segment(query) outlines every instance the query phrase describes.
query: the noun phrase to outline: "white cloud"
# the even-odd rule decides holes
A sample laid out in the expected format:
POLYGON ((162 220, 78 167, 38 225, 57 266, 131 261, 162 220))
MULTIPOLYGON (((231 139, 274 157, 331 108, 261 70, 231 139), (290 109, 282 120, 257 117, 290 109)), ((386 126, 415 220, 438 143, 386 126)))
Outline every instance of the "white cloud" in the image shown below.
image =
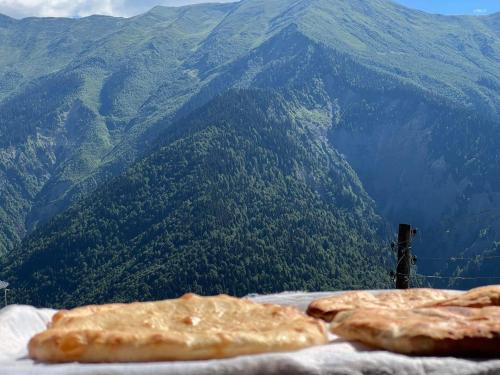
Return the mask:
POLYGON ((117 1, 113 0, 0 0, 0 12, 16 18, 31 16, 52 17, 81 17, 93 14, 105 14, 110 15, 115 13, 115 8, 117 1))
MULTIPOLYGON (((206 2, 210 0, 108 0, 0 0, 0 13, 8 15, 16 18, 20 18, 32 16, 43 17, 82 17, 94 14, 98 14, 118 16, 132 16, 144 12, 157 5, 179 6, 183 5, 206 2)), ((228 2, 236 0, 211 0, 215 2, 228 2)))
POLYGON ((488 13, 488 10, 483 8, 478 8, 473 10, 473 14, 478 15, 483 15, 488 13))

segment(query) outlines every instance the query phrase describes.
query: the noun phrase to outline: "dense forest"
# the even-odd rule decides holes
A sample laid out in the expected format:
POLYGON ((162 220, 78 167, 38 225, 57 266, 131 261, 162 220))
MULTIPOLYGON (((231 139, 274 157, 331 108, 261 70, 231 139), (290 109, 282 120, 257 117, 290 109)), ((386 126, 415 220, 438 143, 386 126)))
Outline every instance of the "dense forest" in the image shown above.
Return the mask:
POLYGON ((164 145, 98 190, 91 198, 83 200, 39 230, 15 252, 12 263, 4 267, 3 277, 16 283, 15 301, 48 306, 72 306, 84 303, 172 297, 188 291, 206 294, 226 292, 239 296, 252 292, 272 292, 290 290, 323 290, 345 288, 387 287, 390 279, 382 265, 389 262, 388 253, 382 250, 376 235, 382 221, 375 213, 373 203, 348 165, 327 143, 321 134, 326 130, 294 119, 294 113, 301 110, 300 105, 277 94, 260 91, 237 91, 222 95, 188 117, 163 139, 164 145))
POLYGON ((11 282, 16 302, 58 306, 100 301, 159 298, 193 290, 202 293, 226 292, 236 294, 297 289, 336 289, 391 286, 388 274, 395 264, 387 243, 395 240, 397 224, 405 221, 420 229, 412 250, 419 257, 417 273, 443 278, 420 280, 427 285, 464 288, 493 281, 484 277, 498 275, 496 257, 500 235, 500 153, 500 34, 498 14, 479 17, 445 17, 414 11, 386 0, 245 0, 234 3, 155 8, 131 19, 97 16, 76 19, 0 18, 0 277, 11 282), (457 276, 480 278, 461 281, 457 276))

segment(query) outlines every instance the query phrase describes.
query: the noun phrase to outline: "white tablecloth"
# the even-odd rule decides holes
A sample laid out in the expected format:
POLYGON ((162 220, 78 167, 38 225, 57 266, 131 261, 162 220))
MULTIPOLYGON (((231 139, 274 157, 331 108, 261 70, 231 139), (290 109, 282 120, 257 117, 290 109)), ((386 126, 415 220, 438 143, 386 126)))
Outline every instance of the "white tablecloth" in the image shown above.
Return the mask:
MULTIPOLYGON (((394 374, 461 374, 477 374, 500 375, 500 359, 480 360, 451 358, 411 357, 380 351, 371 350, 358 344, 347 342, 333 336, 330 345, 315 347, 291 353, 252 355, 223 360, 185 362, 134 364, 115 364, 91 365, 79 364, 47 365, 34 362, 27 358, 26 344, 34 334, 43 330, 55 311, 47 309, 38 309, 28 306, 11 305, 0 311, 0 375, 38 374, 43 375, 74 374, 82 375, 94 374, 103 375, 126 374, 148 375, 233 374, 243 375, 250 374, 394 374)), ((277 303, 293 305, 303 309, 314 299, 326 293, 286 293, 284 294, 251 297, 256 301, 270 303, 277 303)))

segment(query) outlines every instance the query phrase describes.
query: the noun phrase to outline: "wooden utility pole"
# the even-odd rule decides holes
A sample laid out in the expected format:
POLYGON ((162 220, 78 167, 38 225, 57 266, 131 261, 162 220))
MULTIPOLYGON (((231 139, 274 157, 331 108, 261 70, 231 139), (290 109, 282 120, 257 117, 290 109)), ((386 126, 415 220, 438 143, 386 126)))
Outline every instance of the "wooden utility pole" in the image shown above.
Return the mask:
POLYGON ((398 260, 396 272, 396 289, 408 289, 409 287, 410 274, 411 260, 410 248, 411 238, 411 225, 407 224, 399 224, 398 245, 398 260))

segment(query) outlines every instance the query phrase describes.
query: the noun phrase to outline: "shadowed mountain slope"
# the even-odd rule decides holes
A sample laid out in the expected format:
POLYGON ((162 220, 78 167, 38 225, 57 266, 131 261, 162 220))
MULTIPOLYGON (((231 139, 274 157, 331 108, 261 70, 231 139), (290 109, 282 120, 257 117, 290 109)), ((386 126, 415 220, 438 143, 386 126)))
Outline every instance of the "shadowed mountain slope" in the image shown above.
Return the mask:
MULTIPOLYGON (((425 14, 382 0, 244 0, 237 3, 200 5, 177 8, 159 7, 134 18, 90 17, 82 19, 24 19, 0 18, 0 208, 0 251, 4 254, 20 244, 27 235, 146 155, 182 124, 187 116, 230 88, 262 88, 283 93, 297 104, 292 118, 301 123, 313 123, 320 127, 329 147, 338 151, 358 176, 376 205, 377 212, 393 225, 406 220, 422 229, 423 241, 416 251, 423 256, 439 251, 446 257, 464 253, 475 256, 492 249, 499 240, 500 222, 492 216, 480 215, 485 210, 500 210, 498 152, 500 67, 498 14, 482 17, 450 17, 425 14)), ((465 266, 420 262, 421 272, 461 273, 465 266)))
POLYGON ((325 140, 323 127, 296 119, 296 114, 304 110, 293 97, 260 91, 232 91, 217 98, 178 124, 175 131, 165 137, 163 146, 116 178, 38 230, 13 253, 3 275, 16 284, 16 300, 38 305, 71 306, 86 303, 171 297, 190 291, 206 294, 225 292, 241 296, 249 292, 270 292, 302 289, 317 290, 339 288, 383 287, 388 285, 388 277, 381 266, 388 258, 377 241, 380 219, 374 212, 373 204, 351 168, 325 140))

